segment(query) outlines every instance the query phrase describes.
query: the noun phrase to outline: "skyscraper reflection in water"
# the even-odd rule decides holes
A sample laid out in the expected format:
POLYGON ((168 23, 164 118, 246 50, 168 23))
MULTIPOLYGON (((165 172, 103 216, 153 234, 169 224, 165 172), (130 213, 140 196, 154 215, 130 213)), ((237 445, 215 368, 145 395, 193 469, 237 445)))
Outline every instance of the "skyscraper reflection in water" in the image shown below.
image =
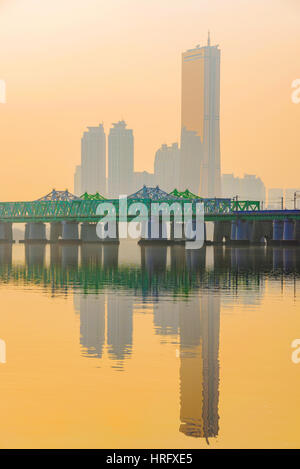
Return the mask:
POLYGON ((219 348, 220 306, 220 298, 218 294, 212 296, 202 292, 200 296, 194 297, 192 301, 188 303, 180 315, 180 431, 190 437, 207 438, 218 436, 219 424, 218 406, 219 396, 219 362, 218 358, 219 348))

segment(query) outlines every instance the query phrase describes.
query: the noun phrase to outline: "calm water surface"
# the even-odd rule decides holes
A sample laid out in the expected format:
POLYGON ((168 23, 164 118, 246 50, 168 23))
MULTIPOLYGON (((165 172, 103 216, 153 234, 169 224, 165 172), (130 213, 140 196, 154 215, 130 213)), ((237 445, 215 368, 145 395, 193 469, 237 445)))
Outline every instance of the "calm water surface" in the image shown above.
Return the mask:
POLYGON ((181 247, 139 247, 134 241, 126 241, 117 246, 0 245, 0 289, 1 299, 0 322, 0 448, 23 447, 186 448, 235 447, 300 447, 299 421, 300 417, 300 364, 294 363, 292 342, 300 336, 300 250, 296 248, 235 248, 209 247, 196 251, 186 251, 181 247))

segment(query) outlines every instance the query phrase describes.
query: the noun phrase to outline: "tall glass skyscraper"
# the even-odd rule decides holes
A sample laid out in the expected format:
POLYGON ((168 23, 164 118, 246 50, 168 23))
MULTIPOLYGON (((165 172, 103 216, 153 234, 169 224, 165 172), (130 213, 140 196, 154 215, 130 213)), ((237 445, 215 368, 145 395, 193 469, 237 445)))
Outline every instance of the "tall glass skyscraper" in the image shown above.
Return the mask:
POLYGON ((207 45, 202 47, 198 46, 194 49, 188 50, 182 54, 182 91, 181 114, 181 180, 180 184, 182 190, 188 189, 197 194, 204 197, 216 197, 221 196, 220 155, 220 131, 219 120, 220 98, 220 51, 217 45, 211 47, 209 35, 207 45))

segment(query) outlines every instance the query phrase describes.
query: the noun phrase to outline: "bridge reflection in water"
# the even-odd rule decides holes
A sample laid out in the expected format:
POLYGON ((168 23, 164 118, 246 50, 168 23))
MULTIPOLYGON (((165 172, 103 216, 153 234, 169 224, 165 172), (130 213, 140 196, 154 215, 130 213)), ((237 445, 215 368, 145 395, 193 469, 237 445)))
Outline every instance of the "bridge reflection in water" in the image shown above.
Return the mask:
POLYGON ((0 283, 12 282, 25 285, 39 285, 53 296, 74 293, 74 308, 80 319, 80 343, 82 356, 102 360, 107 355, 113 368, 124 372, 126 362, 133 354, 133 339, 134 313, 137 303, 153 314, 153 330, 163 344, 170 343, 178 347, 177 352, 179 360, 180 422, 179 431, 188 436, 208 439, 217 436, 219 431, 219 356, 220 310, 230 304, 241 289, 243 293, 239 300, 250 304, 261 301, 264 294, 266 278, 281 284, 284 278, 292 276, 296 283, 300 273, 299 248, 265 247, 205 247, 200 250, 187 250, 182 246, 144 246, 136 248, 140 250, 140 262, 119 262, 120 245, 44 245, 29 244, 25 246, 25 263, 13 263, 13 248, 11 244, 1 244, 0 249, 0 283), (230 302, 227 293, 231 293, 230 302))

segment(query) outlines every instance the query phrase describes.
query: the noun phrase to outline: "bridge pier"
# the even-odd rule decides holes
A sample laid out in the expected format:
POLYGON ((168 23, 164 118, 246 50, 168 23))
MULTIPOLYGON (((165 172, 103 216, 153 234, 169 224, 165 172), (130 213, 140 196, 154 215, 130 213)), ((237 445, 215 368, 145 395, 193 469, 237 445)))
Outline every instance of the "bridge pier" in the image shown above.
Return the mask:
POLYGON ((62 236, 61 241, 63 242, 70 243, 78 243, 80 242, 79 237, 79 231, 78 222, 70 221, 63 221, 62 224, 62 236))
POLYGON ((248 222, 249 232, 249 236, 250 244, 255 245, 264 245, 264 227, 263 222, 254 220, 248 222))
POLYGON ((214 222, 213 240, 213 244, 215 245, 219 245, 223 244, 225 237, 225 242, 231 238, 231 223, 229 222, 219 221, 214 222))
POLYGON ((275 220, 277 219, 273 220, 273 233, 272 240, 270 240, 270 244, 273 245, 281 245, 281 244, 283 237, 284 224, 282 220, 275 220))
POLYGON ((166 244, 169 242, 167 234, 167 223, 163 220, 161 216, 157 216, 149 219, 145 225, 145 229, 140 240, 139 240, 138 244, 142 245, 143 244, 161 243, 166 244))
POLYGON ((248 222, 244 220, 238 219, 237 220, 233 220, 231 223, 231 234, 229 244, 234 245, 247 245, 250 243, 249 238, 249 229, 248 222))
MULTIPOLYGON (((193 218, 191 222, 188 222, 184 224, 184 234, 186 241, 191 242, 195 241, 196 236, 192 237, 192 233, 195 232, 196 232, 196 219, 193 218)), ((207 223, 203 222, 204 226, 204 237, 203 241, 205 245, 207 242, 206 224, 207 223)))
POLYGON ((232 244, 236 241, 237 237, 237 220, 233 220, 231 221, 230 234, 230 238, 227 243, 228 244, 232 244))
POLYGON ((294 226, 295 224, 293 220, 289 219, 285 219, 284 221, 283 228, 283 238, 282 245, 294 245, 298 244, 296 239, 294 237, 295 231, 294 226))
POLYGON ((170 225, 170 244, 185 244, 185 242, 184 223, 179 221, 171 220, 170 225))
POLYGON ((100 242, 103 240, 98 237, 96 230, 97 223, 86 223, 86 222, 81 224, 81 241, 85 243, 93 243, 100 242))
POLYGON ((298 243, 296 244, 300 244, 300 220, 295 220, 294 227, 294 240, 298 243))
POLYGON ((62 223, 60 222, 54 222, 50 223, 50 242, 52 243, 57 242, 62 235, 62 223))
POLYGON ((0 222, 0 243, 11 243, 15 241, 13 241, 12 228, 12 223, 8 222, 0 222))
POLYGON ((46 232, 46 227, 45 223, 39 222, 30 222, 25 225, 25 233, 24 242, 27 243, 40 243, 44 244, 47 243, 46 232))

